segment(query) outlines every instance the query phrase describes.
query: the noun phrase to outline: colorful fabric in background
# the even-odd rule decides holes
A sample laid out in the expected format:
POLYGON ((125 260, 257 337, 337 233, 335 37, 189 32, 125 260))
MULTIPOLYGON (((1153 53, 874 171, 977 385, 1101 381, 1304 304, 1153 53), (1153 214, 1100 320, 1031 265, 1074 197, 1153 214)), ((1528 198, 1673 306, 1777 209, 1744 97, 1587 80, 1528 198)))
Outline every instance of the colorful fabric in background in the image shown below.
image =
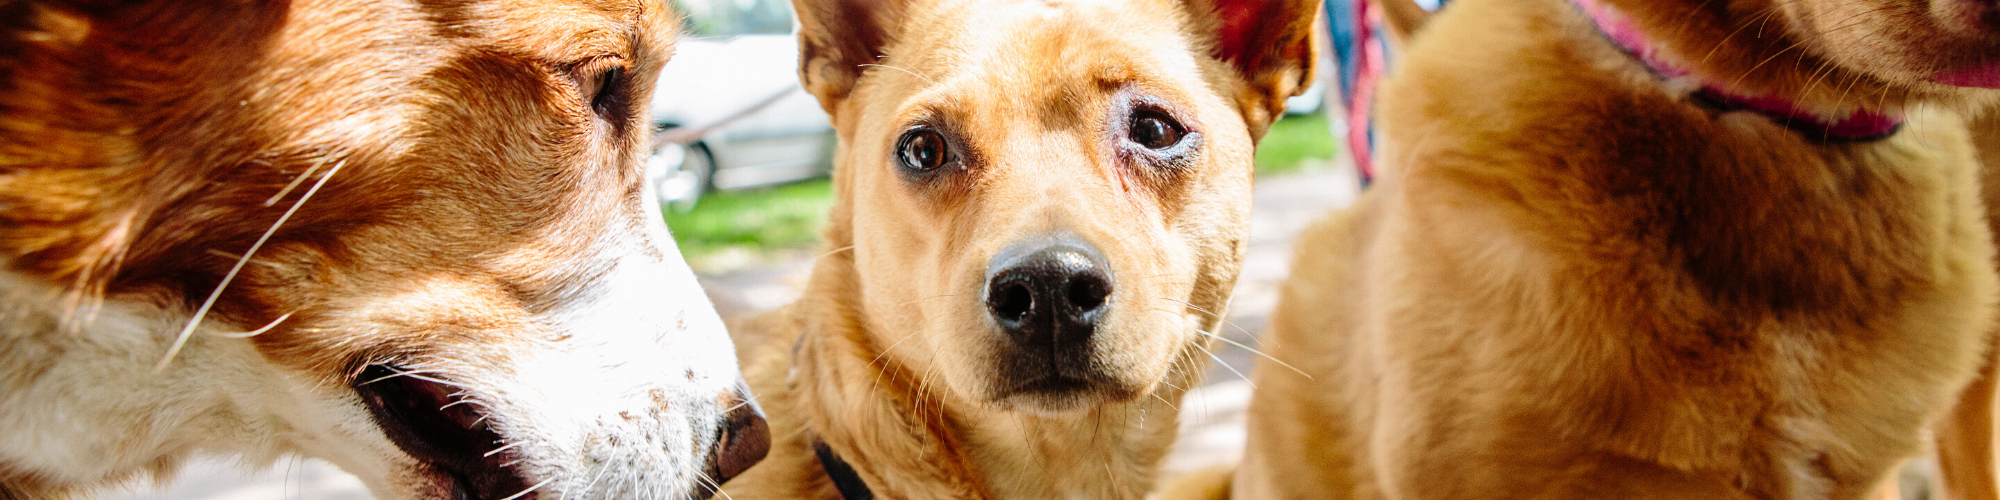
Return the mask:
MULTIPOLYGON (((1376 171, 1372 162, 1374 131, 1372 116, 1374 89, 1386 72, 1391 54, 1379 11, 1367 0, 1325 0, 1325 9, 1338 83, 1338 93, 1347 125, 1346 140, 1364 186, 1371 183, 1376 171)), ((1449 0, 1417 0, 1418 5, 1434 12, 1449 0)))

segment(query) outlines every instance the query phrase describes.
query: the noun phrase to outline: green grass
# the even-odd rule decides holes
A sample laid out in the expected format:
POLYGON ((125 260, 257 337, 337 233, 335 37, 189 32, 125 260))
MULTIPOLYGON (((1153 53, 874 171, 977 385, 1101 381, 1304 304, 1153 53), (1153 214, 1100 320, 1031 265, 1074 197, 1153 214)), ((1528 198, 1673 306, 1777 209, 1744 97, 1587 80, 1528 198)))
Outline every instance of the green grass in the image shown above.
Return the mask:
POLYGON ((1258 147, 1255 162, 1257 172, 1261 175, 1294 172, 1316 164, 1324 164, 1331 161, 1339 151, 1338 142, 1331 132, 1325 115, 1320 112, 1305 115, 1287 116, 1273 125, 1258 147))
POLYGON ((703 196, 692 210, 680 213, 667 209, 665 218, 683 254, 699 267, 714 270, 716 266, 704 264, 719 253, 735 249, 761 255, 781 250, 809 249, 817 240, 833 200, 830 181, 824 178, 809 181, 748 190, 712 192, 703 196))
MULTIPOLYGON (((699 272, 720 272, 769 259, 778 255, 811 249, 816 242, 833 199, 830 180, 817 180, 750 190, 714 192, 705 195, 693 209, 683 213, 666 211, 666 220, 681 250, 699 272)), ((1287 117, 1275 124, 1260 144, 1255 161, 1259 176, 1292 172, 1331 161, 1339 150, 1322 114, 1287 117)))

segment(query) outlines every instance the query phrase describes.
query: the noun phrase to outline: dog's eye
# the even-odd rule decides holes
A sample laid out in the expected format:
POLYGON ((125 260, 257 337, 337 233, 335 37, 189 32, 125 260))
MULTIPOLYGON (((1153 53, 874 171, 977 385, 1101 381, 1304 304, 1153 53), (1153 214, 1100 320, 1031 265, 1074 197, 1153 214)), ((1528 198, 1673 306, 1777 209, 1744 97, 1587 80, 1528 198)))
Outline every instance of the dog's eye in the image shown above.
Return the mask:
POLYGON ((602 113, 610 113, 616 104, 617 89, 623 77, 623 67, 611 67, 599 73, 593 78, 594 82, 586 82, 587 85, 595 83, 585 87, 591 92, 589 96, 592 107, 602 113))
POLYGON ((632 97, 627 74, 628 67, 625 59, 617 57, 602 57, 580 63, 570 69, 576 90, 583 103, 587 103, 600 117, 616 123, 631 111, 627 109, 632 97))
POLYGON ((928 172, 944 166, 949 160, 949 146, 941 133, 928 127, 920 127, 906 132, 900 140, 897 149, 897 157, 904 168, 919 172, 928 172))
POLYGON ((1185 133, 1181 125, 1170 117, 1155 111, 1143 111, 1133 114, 1129 125, 1128 136, 1133 142, 1149 149, 1162 149, 1170 147, 1180 142, 1185 133))

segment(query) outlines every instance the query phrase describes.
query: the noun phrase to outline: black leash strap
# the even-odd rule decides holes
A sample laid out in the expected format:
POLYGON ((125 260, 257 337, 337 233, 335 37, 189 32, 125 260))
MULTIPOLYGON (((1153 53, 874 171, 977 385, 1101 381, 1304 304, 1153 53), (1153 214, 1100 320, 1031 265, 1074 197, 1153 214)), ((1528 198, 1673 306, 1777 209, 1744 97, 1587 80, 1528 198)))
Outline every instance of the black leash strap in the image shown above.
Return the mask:
POLYGON ((827 477, 832 481, 844 500, 874 500, 872 491, 852 467, 821 441, 814 439, 813 446, 815 454, 827 477))

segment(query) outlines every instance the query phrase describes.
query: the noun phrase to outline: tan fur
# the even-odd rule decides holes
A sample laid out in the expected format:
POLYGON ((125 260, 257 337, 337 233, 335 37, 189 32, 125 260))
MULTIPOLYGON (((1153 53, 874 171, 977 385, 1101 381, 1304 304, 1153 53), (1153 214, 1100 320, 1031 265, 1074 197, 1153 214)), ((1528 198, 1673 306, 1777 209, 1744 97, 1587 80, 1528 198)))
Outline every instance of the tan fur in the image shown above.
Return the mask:
POLYGON ((724 487, 733 498, 838 498, 811 449, 819 439, 855 468, 878 498, 1140 498, 1153 487, 1154 471, 1174 438, 1178 401, 1206 364, 1207 332, 1215 331, 1244 253, 1254 141, 1311 75, 1310 1, 1168 2, 857 2, 800 0, 803 79, 831 114, 842 141, 835 176, 837 199, 826 236, 830 251, 817 262, 802 301, 734 329, 750 382, 772 416, 774 443, 770 458, 724 487), (1100 249, 1116 279, 1110 310, 1091 341, 1115 382, 1055 403, 1019 402, 1002 396, 994 328, 982 296, 988 260, 1019 238, 1067 230, 1100 249), (1158 99, 1202 138, 1200 156, 1174 170, 1122 157, 1123 108, 1139 94, 1158 99), (912 120, 940 120, 968 149, 966 168, 931 184, 902 177, 891 151, 912 120))
POLYGON ((0 2, 0 263, 0 424, 0 496, 50 497, 168 472, 194 453, 242 454, 248 464, 295 452, 326 458, 360 475, 380 498, 448 496, 436 465, 405 454, 378 429, 355 389, 364 368, 381 363, 419 371, 463 391, 450 396, 513 447, 490 455, 518 476, 476 496, 500 498, 547 478, 540 492, 590 495, 591 472, 610 473, 599 494, 639 498, 692 493, 722 410, 739 402, 722 394, 738 380, 721 325, 673 248, 643 182, 639 156, 650 132, 644 106, 679 26, 660 1, 413 2, 396 0, 158 1, 108 2, 51 0, 0 2), (154 371, 183 325, 192 323, 185 347, 154 371), (223 291, 205 319, 191 314, 217 288, 223 291), (552 378, 592 378, 591 387, 554 387, 552 378), (640 377, 610 376, 623 365, 652 367, 640 377), (223 288, 225 274, 241 261, 244 270, 223 288), (221 336, 267 326, 249 338, 221 336), (271 241, 244 255, 272 227, 271 241))
MULTIPOLYGON (((2000 369, 1996 354, 1988 356, 1975 380, 1964 389, 1951 412, 1939 421, 1934 432, 1942 487, 1956 499, 1985 500, 2000 498, 2000 466, 1996 466, 1996 453, 2000 448, 1996 443, 1995 396, 1996 369, 2000 369)), ((1968 124, 1975 149, 1984 168, 1981 183, 1989 227, 2000 225, 2000 168, 1995 168, 2000 162, 2000 115, 1988 110, 1968 124)), ((2000 227, 1996 227, 1995 237, 2000 239, 2000 227)), ((1994 335, 1994 342, 2000 342, 2000 335, 1994 335)))
POLYGON ((1835 116, 1865 106, 1907 116, 1903 129, 1885 140, 1848 143, 1814 140, 1754 112, 1718 113, 1688 102, 1686 80, 1664 81, 1610 43, 1564 0, 1463 0, 1426 23, 1381 97, 1384 176, 1358 203, 1307 230, 1263 348, 1315 378, 1260 363, 1251 410, 1249 449, 1232 485, 1235 498, 1867 498, 1891 494, 1893 470, 1918 452, 1937 418, 1946 462, 1950 498, 1992 498, 1990 383, 1968 386, 1990 361, 1996 294, 1993 241, 1973 150, 1960 111, 1992 96, 1914 81, 1969 48, 1935 37, 1936 51, 1888 52, 1871 42, 1923 19, 1902 16, 1905 2, 1611 1, 1663 42, 1666 57, 1743 93, 1788 95, 1809 110, 1835 116), (1888 7, 1854 16, 1853 31, 1829 30, 1812 9, 1863 12, 1877 3, 1888 7))

